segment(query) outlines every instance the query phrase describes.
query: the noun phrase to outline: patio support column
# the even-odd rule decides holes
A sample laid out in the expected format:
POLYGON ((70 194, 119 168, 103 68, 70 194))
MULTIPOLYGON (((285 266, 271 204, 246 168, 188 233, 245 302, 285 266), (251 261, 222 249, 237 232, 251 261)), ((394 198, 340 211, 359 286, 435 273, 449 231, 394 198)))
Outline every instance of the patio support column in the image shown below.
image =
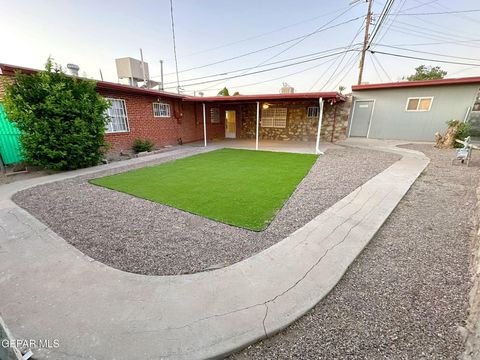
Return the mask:
POLYGON ((320 97, 319 100, 319 112, 318 127, 317 132, 316 145, 315 150, 316 154, 320 154, 323 155, 324 153, 320 150, 319 145, 320 147, 320 137, 322 124, 323 116, 323 107, 324 103, 323 98, 320 97))
POLYGON ((256 122, 256 148, 254 149, 258 150, 259 148, 259 123, 260 107, 260 103, 261 102, 257 101, 257 105, 256 122))
POLYGON ((203 126, 204 144, 205 148, 207 145, 207 139, 206 134, 207 136, 206 129, 206 110, 205 103, 203 103, 203 126))

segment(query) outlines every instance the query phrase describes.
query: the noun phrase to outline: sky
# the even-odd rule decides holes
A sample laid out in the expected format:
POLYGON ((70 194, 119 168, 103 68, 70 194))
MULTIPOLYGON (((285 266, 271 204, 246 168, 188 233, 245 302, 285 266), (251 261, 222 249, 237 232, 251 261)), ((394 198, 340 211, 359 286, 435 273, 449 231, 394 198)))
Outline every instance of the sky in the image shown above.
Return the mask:
MULTIPOLYGON (((364 0, 352 5, 350 0, 255 0, 173 0, 174 17, 180 85, 184 93, 214 95, 225 86, 232 92, 237 91, 243 94, 278 93, 284 81, 294 87, 296 92, 337 90, 343 85, 347 90, 357 82, 358 72, 359 47, 363 39, 364 17, 367 11, 367 4, 364 0)), ((114 58, 125 57, 140 58, 139 48, 143 48, 144 60, 148 62, 152 79, 159 80, 160 59, 164 60, 165 90, 177 92, 169 0, 145 0, 131 1, 121 0, 83 1, 61 0, 0 0, 0 62, 34 68, 42 68, 50 55, 60 65, 74 63, 80 66, 80 75, 100 80, 100 68, 106 81, 118 82, 114 58)), ((414 72, 414 68, 422 64, 439 65, 448 72, 447 77, 480 76, 480 12, 421 15, 416 14, 480 9, 479 0, 396 0, 390 15, 380 27, 371 47, 375 54, 367 53, 363 81, 370 83, 397 81, 414 72), (466 64, 452 64, 391 56, 378 53, 383 52, 466 64)), ((373 0, 373 29, 386 0, 373 0)))

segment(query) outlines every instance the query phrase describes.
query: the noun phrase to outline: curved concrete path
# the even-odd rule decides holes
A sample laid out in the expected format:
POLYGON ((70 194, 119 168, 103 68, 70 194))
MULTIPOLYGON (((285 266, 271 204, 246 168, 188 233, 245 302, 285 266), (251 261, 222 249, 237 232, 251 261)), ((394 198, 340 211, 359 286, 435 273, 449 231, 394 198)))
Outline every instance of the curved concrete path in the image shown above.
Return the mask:
POLYGON ((60 339, 60 348, 33 350, 37 358, 69 359, 193 359, 221 357, 284 328, 318 303, 336 284, 352 262, 374 235, 429 161, 422 153, 394 148, 382 144, 376 147, 404 155, 401 159, 281 242, 243 261, 223 269, 189 275, 156 277, 137 275, 116 270, 97 262, 78 251, 40 222, 9 200, 14 191, 44 182, 98 170, 90 169, 17 183, 0 186, 0 312, 15 337, 22 339, 60 339))

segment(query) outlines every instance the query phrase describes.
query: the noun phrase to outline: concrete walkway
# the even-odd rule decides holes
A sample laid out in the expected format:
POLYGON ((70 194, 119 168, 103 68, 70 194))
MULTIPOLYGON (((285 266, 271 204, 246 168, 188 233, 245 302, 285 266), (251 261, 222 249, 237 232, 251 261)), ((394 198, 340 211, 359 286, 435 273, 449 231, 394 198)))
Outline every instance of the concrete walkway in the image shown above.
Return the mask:
POLYGON ((236 350, 284 328, 310 309, 332 289, 355 258, 367 244, 427 164, 428 160, 423 154, 409 150, 395 149, 384 142, 375 146, 404 155, 401 159, 284 240, 244 261, 219 270, 188 275, 159 277, 138 275, 119 271, 92 260, 67 243, 48 228, 9 200, 11 195, 22 188, 98 170, 89 169, 21 182, 0 186, 0 312, 15 337, 22 339, 59 339, 59 348, 34 350, 36 358, 69 359, 194 359, 218 357, 236 350))

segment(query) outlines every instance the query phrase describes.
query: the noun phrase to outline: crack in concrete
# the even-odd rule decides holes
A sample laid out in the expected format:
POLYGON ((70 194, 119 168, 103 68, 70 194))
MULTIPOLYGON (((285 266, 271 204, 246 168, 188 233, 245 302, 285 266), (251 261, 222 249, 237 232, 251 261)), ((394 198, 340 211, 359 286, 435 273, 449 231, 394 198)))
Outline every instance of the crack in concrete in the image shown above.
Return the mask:
POLYGON ((268 334, 266 328, 265 322, 268 315, 269 307, 268 309, 268 305, 267 303, 263 304, 265 305, 265 313, 262 323, 265 336, 265 338, 268 338, 268 334))
MULTIPOLYGON (((338 225, 333 228, 324 238, 327 238, 336 231, 339 227, 343 225, 353 216, 359 213, 365 206, 372 197, 377 194, 378 190, 375 190, 362 205, 362 206, 353 213, 347 218, 346 218, 338 225)), ((308 240, 312 233, 322 224, 318 224, 316 227, 309 231, 303 240, 298 243, 295 247, 297 247, 301 244, 308 240)), ((343 209, 354 201, 358 195, 358 193, 357 193, 354 198, 351 199, 348 203, 341 207, 338 211, 342 210, 343 209)))
POLYGON ((36 231, 32 226, 31 224, 21 221, 17 214, 14 213, 13 210, 11 210, 7 212, 7 213, 15 218, 17 222, 18 222, 23 225, 27 227, 34 233, 36 233, 36 231))
MULTIPOLYGON (((272 298, 265 301, 223 313, 213 315, 198 319, 194 321, 178 327, 172 327, 157 329, 149 331, 142 331, 142 333, 147 332, 155 332, 167 330, 178 330, 193 326, 194 324, 218 317, 222 317, 261 306, 265 306, 265 314, 262 323, 265 337, 268 337, 268 332, 266 328, 266 320, 268 316, 268 303, 275 301, 293 289, 308 276, 311 271, 325 258, 329 252, 344 242, 354 228, 355 228, 376 209, 376 207, 372 207, 372 209, 354 225, 347 232, 340 241, 336 243, 325 251, 316 261, 304 274, 304 275, 285 290, 272 298)), ((392 192, 388 192, 382 197, 381 202, 392 192)), ((343 223, 334 228, 336 229, 350 219, 346 219, 343 223)), ((376 190, 369 198, 373 197, 377 192, 376 190)), ((357 213, 364 207, 363 206, 354 213, 357 213)))

